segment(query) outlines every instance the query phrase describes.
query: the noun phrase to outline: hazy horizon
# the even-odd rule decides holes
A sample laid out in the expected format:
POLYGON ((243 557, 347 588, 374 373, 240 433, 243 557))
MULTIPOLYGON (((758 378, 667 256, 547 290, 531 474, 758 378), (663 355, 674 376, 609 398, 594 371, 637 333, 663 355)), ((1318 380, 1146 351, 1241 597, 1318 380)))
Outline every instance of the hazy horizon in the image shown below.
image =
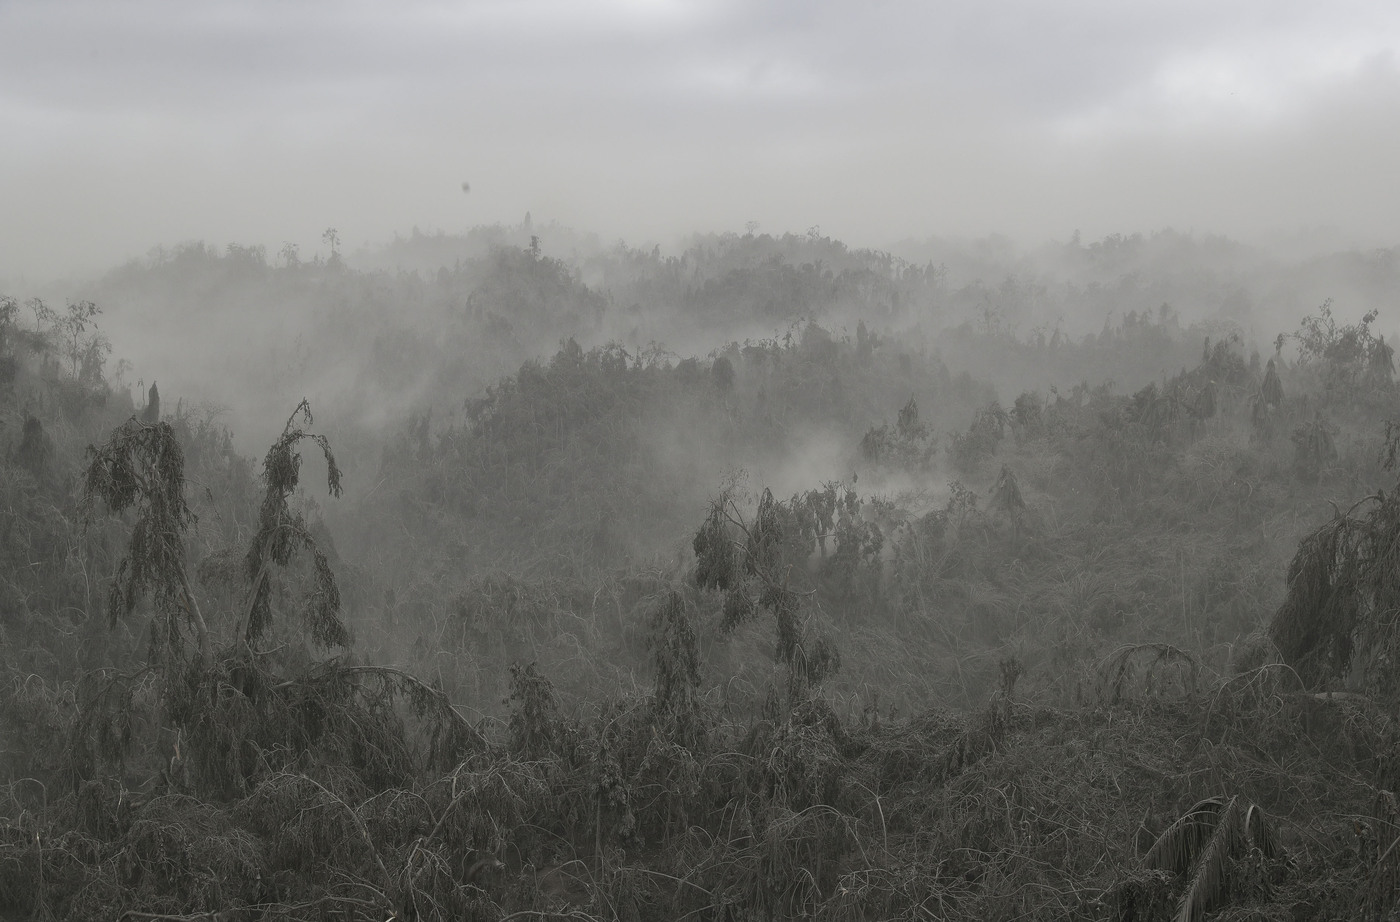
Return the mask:
POLYGON ((332 225, 347 252, 418 229, 451 232, 533 216, 639 244, 695 231, 803 231, 814 226, 855 246, 888 247, 905 237, 1005 234, 1024 243, 1166 229, 1260 241, 1325 231, 1361 247, 1400 243, 1400 188, 1388 158, 1400 140, 1400 9, 1378 2, 1306 3, 998 4, 693 3, 682 0, 616 0, 587 6, 550 0, 448 4, 97 3, 12 1, 0 5, 0 102, 10 141, 0 153, 0 279, 39 282, 71 272, 93 272, 186 240, 299 247, 308 258, 332 225))

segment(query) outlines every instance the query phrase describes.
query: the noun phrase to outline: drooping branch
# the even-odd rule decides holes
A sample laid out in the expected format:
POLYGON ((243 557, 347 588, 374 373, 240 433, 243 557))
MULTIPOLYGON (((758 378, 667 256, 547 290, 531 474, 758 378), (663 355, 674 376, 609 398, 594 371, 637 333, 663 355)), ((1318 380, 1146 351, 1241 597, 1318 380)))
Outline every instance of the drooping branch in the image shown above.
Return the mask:
POLYGON ((89 517, 99 502, 115 515, 133 509, 136 521, 109 598, 109 617, 114 626, 118 618, 131 612, 140 597, 149 592, 158 615, 165 620, 164 643, 167 648, 179 646, 179 625, 184 622, 194 629, 201 657, 209 657, 209 633, 186 573, 184 534, 197 519, 185 501, 184 455, 169 423, 146 424, 133 417, 117 429, 103 446, 88 446, 89 463, 84 477, 84 503, 89 517))
POLYGON ((798 591, 790 586, 792 563, 785 559, 785 544, 793 536, 787 531, 795 517, 791 507, 775 500, 770 489, 764 489, 751 522, 744 519, 730 491, 724 491, 711 504, 710 512, 692 542, 698 564, 694 576, 697 587, 718 589, 724 593, 721 628, 729 632, 764 609, 775 618, 775 660, 790 665, 790 679, 796 684, 815 684, 839 668, 839 654, 826 637, 819 634, 810 638, 811 650, 804 648, 806 621, 803 616, 804 603, 814 599, 817 590, 798 591))
POLYGON ((265 459, 263 475, 266 491, 260 508, 258 527, 245 558, 245 569, 251 584, 246 614, 245 639, 251 645, 269 630, 272 619, 271 566, 287 567, 295 550, 300 548, 312 554, 315 586, 303 613, 314 640, 323 647, 348 645, 350 638, 349 631, 340 619, 340 595, 328 561, 312 536, 302 515, 290 508, 288 500, 300 483, 301 453, 295 449, 304 440, 310 440, 320 447, 327 465, 328 492, 335 497, 341 496, 341 473, 325 436, 307 431, 298 425, 298 416, 307 427, 314 422, 308 403, 304 398, 289 418, 282 434, 270 448, 265 459))
POLYGON ((1360 681, 1365 691, 1391 693, 1398 686, 1391 670, 1384 667, 1400 644, 1390 613, 1400 606, 1400 492, 1381 492, 1363 498, 1303 539, 1287 571, 1288 593, 1271 621, 1269 635, 1285 662, 1294 667, 1306 685, 1335 689, 1338 683, 1360 681))

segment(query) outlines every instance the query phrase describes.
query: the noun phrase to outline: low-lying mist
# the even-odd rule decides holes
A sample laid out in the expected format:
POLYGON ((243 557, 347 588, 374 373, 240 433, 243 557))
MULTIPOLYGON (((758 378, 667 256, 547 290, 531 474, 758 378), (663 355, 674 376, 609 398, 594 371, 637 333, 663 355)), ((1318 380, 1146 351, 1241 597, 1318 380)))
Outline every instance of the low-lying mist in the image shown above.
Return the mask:
MULTIPOLYGON (((349 575, 344 601, 365 630, 405 657, 439 643, 463 600, 521 583, 555 585, 537 613, 590 610, 639 571, 671 579, 689 567, 701 522, 725 502, 739 528, 770 495, 793 532, 792 575, 837 620, 860 607, 913 617, 974 566, 949 536, 973 521, 988 529, 980 554, 1056 523, 1137 516, 1124 505, 1165 468, 1152 446, 1213 432, 1221 439, 1287 437, 1281 424, 1247 418, 1272 359, 1286 378, 1336 341, 1380 344, 1396 320, 1384 313, 1400 269, 1394 251, 1272 254, 1222 238, 1164 232, 1019 248, 1004 239, 907 241, 892 252, 852 249, 819 233, 694 235, 675 251, 600 244, 595 236, 526 221, 516 226, 399 238, 384 247, 301 259, 295 250, 192 244, 154 252, 64 296, 98 311, 77 327, 56 310, 28 334, 60 343, 35 373, 83 372, 96 388, 109 345, 107 415, 143 411, 151 383, 159 382, 162 417, 177 420, 208 485, 249 494, 254 480, 232 457, 259 459, 306 397, 344 472, 342 499, 303 494, 298 500, 349 575), (407 617, 420 627, 418 649, 384 627, 407 617), (1121 454, 1145 438, 1142 458, 1121 454)), ((961 623, 937 643, 970 631, 985 643, 1009 643, 1026 603, 998 579, 955 601, 961 623)), ((52 414, 73 401, 36 387, 17 407, 52 414)), ((241 521, 210 486, 205 514, 241 521)), ((78 444, 82 425, 54 431, 78 444)))
MULTIPOLYGON (((1072 837, 1082 855, 1054 893, 1175 893, 1128 845, 1172 836, 1142 803, 1233 824, 1244 798, 1291 818, 1305 796, 1309 844, 1331 838, 1323 863, 1287 864, 1254 847, 1296 906, 1342 879, 1394 881, 1357 857, 1358 816, 1392 823, 1393 751, 1396 546, 1394 252, 1270 255, 1223 240, 1166 233, 1018 249, 1001 240, 911 242, 898 254, 850 249, 822 235, 697 235, 676 251, 597 246, 549 226, 403 238, 380 251, 313 258, 195 244, 157 253, 51 302, 0 296, 0 735, 27 745, 5 749, 12 851, 41 860, 47 896, 4 881, 41 876, 19 861, 0 867, 0 910, 104 919, 128 891, 154 912, 196 905, 158 874, 194 835, 223 855, 184 869, 180 881, 236 881, 240 901, 299 918, 311 898, 395 916, 407 904, 424 917, 501 919, 624 896, 647 919, 726 911, 738 868, 758 868, 744 892, 772 889, 768 869, 812 860, 789 850, 820 839, 835 871, 793 876, 804 902, 852 919, 924 912, 931 892, 954 896, 969 919, 1024 913, 1032 887, 986 881, 994 834, 1000 868, 1054 869, 1072 837), (299 834, 321 843, 327 816, 351 818, 331 849, 287 845, 288 816, 315 813, 299 834), (602 870, 585 889, 547 886, 538 863, 602 870), (331 854, 352 890, 335 894, 301 856, 331 854)), ((222 888, 194 907, 224 909, 222 888)))
POLYGON ((1268 355, 1274 336, 1330 298, 1350 315, 1379 309, 1378 332, 1398 329, 1386 312, 1398 269, 1394 251, 1312 253, 1283 257, 1221 238, 1165 232, 1019 249, 1005 239, 909 241, 888 253, 853 249, 820 235, 696 235, 675 253, 611 246, 556 225, 521 224, 454 235, 416 233, 377 249, 301 261, 293 251, 270 257, 261 247, 189 245, 158 251, 60 297, 91 300, 103 309, 102 326, 113 345, 119 379, 133 386, 163 379, 172 397, 227 410, 223 418, 249 451, 268 440, 281 407, 307 395, 340 426, 373 432, 430 409, 440 423, 460 413, 464 402, 526 361, 546 358, 570 337, 586 349, 616 341, 630 354, 705 358, 731 342, 784 338, 812 320, 836 336, 853 336, 859 322, 876 335, 894 336, 905 352, 938 354, 953 372, 972 371, 1005 394, 1108 378, 1125 391, 1179 371, 1183 361, 1158 353, 1111 368, 1087 368, 1077 359, 1058 369, 1046 356, 1032 362, 967 346, 958 331, 995 334, 1001 344, 1070 343, 1148 318, 1240 337, 1268 355))

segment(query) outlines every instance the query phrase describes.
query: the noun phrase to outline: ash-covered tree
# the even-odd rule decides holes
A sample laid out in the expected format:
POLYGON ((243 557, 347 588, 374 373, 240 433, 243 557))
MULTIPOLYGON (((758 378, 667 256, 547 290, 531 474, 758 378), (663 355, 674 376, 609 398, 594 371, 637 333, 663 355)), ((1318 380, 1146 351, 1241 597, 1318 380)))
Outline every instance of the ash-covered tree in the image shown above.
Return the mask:
POLYGON ((966 432, 953 434, 948 450, 950 458, 959 471, 969 474, 975 473, 983 462, 994 455, 1005 434, 1010 419, 998 401, 994 400, 976 412, 966 432))
POLYGON ((1278 422, 1285 395, 1275 361, 1272 357, 1268 362, 1262 382, 1258 390, 1250 399, 1251 421, 1251 437, 1253 441, 1266 444, 1272 441, 1278 428, 1278 422))
POLYGON ((735 370, 730 360, 724 356, 719 356, 714 361, 711 367, 711 378, 715 388, 720 394, 727 395, 733 391, 735 379, 735 370))
MULTIPOLYGON (((210 630, 191 585, 186 548, 186 532, 197 521, 186 500, 185 461, 182 448, 170 423, 144 422, 134 416, 115 430, 106 444, 88 447, 89 462, 85 477, 85 507, 90 517, 102 507, 115 514, 135 512, 127 550, 112 586, 108 608, 111 621, 132 613, 140 599, 149 596, 154 609, 152 657, 161 662, 183 650, 185 634, 194 632, 201 660, 211 655, 210 630)), ((307 438, 321 448, 327 464, 329 493, 340 495, 340 473, 326 438, 296 426, 298 417, 309 426, 312 418, 307 401, 301 401, 265 459, 263 476, 266 487, 256 531, 244 558, 249 587, 243 636, 250 645, 265 635, 271 624, 272 566, 288 568, 295 550, 302 549, 313 557, 314 585, 302 612, 311 636, 322 647, 344 646, 350 637, 339 617, 340 596, 326 557, 316 544, 301 513, 292 510, 287 501, 300 484, 301 455, 294 449, 307 438)))
POLYGON ((31 302, 38 323, 47 329, 47 336, 68 363, 68 374, 71 379, 87 385, 100 385, 102 378, 102 364, 111 347, 105 335, 95 328, 97 316, 102 309, 90 301, 69 302, 65 313, 61 314, 46 305, 38 298, 31 302))
POLYGON ((770 489, 764 489, 751 520, 745 518, 731 487, 712 502, 710 512, 691 542, 698 561, 694 577, 697 587, 719 591, 723 595, 721 628, 728 633, 763 612, 773 615, 775 630, 774 661, 787 665, 789 702, 795 702, 801 690, 819 683, 840 668, 840 654, 826 635, 814 629, 812 621, 815 590, 800 591, 791 585, 794 562, 790 540, 810 551, 811 545, 802 527, 809 517, 797 515, 791 506, 776 501, 770 489))
POLYGON ((16 348, 21 338, 21 331, 18 326, 19 302, 12 297, 0 296, 0 388, 10 388, 18 376, 20 364, 16 348))
POLYGON ((690 615, 690 603, 681 591, 671 591, 653 610, 649 619, 649 643, 655 671, 653 702, 654 713, 670 738, 685 747, 695 750, 703 740, 706 732, 699 697, 701 681, 699 646, 690 615))
POLYGON ((108 613, 113 627, 121 617, 130 615, 143 597, 150 596, 154 615, 151 627, 151 659, 164 662, 183 651, 186 632, 193 631, 201 660, 210 657, 210 632, 191 587, 187 568, 185 534, 196 518, 185 500, 184 454, 169 423, 146 424, 133 417, 116 429, 102 447, 90 446, 84 482, 84 503, 89 519, 103 506, 115 515, 132 511, 134 520, 127 548, 110 591, 108 613))
POLYGON ((1259 392, 1259 396, 1264 405, 1272 409, 1276 409, 1282 405, 1284 400, 1284 390, 1277 369, 1275 359, 1271 358, 1267 362, 1266 372, 1259 392))
POLYGON ((912 396, 899 412, 893 428, 886 422, 878 427, 870 427, 862 439, 860 447, 863 458, 873 465, 914 472, 925 472, 932 468, 937 442, 928 425, 921 421, 918 405, 912 396))
POLYGON ((154 610, 151 663, 133 673, 97 678, 98 690, 83 700, 72 731, 73 776, 79 780, 119 769, 139 742, 131 727, 165 725, 176 731, 163 784, 213 797, 243 796, 261 779, 303 769, 308 756, 350 771, 372 787, 407 784, 420 756, 437 765, 450 762, 480 737, 452 708, 443 695, 412 676, 390 668, 356 664, 337 658, 312 661, 293 643, 257 649, 283 614, 275 599, 300 599, 300 625, 313 645, 324 649, 349 646, 350 634, 340 617, 340 594, 330 566, 303 517, 289 501, 301 483, 301 444, 309 439, 325 457, 329 493, 340 495, 340 472, 325 436, 303 429, 313 423, 309 406, 303 399, 266 456, 263 473, 265 489, 255 533, 247 549, 214 555, 201 563, 202 584, 217 584, 219 578, 247 589, 243 602, 201 607, 188 572, 186 533, 195 521, 185 497, 184 456, 172 425, 128 419, 103 446, 91 449, 86 481, 89 514, 102 505, 115 512, 135 511, 130 543, 113 587, 110 608, 113 620, 133 611, 138 601, 149 595, 154 610), (291 575, 298 551, 310 557, 309 575, 300 584, 301 592, 274 592, 274 579, 291 575), (132 688, 153 669, 161 679, 159 695, 145 697, 154 712, 138 716, 132 688), (410 744, 403 723, 402 701, 425 722, 426 752, 410 744), (188 655, 188 634, 196 636, 197 655, 188 655))
POLYGON ((282 434, 271 447, 265 459, 263 477, 266 489, 259 513, 258 527, 245 557, 245 570, 251 585, 244 627, 244 639, 251 646, 269 631, 272 621, 272 567, 288 568, 297 549, 311 555, 314 584, 302 607, 302 620, 314 642, 323 647, 347 646, 351 635, 340 618, 340 593, 326 555, 317 544, 302 514, 292 509, 287 501, 300 485, 302 456, 296 449, 306 440, 320 448, 327 466, 327 489, 334 498, 341 495, 341 474, 325 436, 307 431, 298 424, 298 416, 306 427, 313 424, 309 403, 303 399, 286 423, 282 434))
POLYGON ((1007 465, 1003 465, 1001 472, 991 491, 992 506, 1005 514, 1012 525, 1013 544, 1018 541, 1027 508, 1014 472, 1007 465))
POLYGON ((54 448, 53 440, 45 430, 40 419, 25 412, 21 441, 12 454, 11 459, 15 465, 29 472, 37 484, 47 484, 53 482, 55 474, 53 462, 54 448))
POLYGON ((1300 481, 1311 484, 1318 482, 1324 467, 1338 458, 1334 440, 1337 430, 1318 409, 1312 421, 1299 426, 1293 431, 1292 438, 1295 447, 1294 472, 1300 481))
POLYGON ((1387 396, 1392 392, 1394 371, 1393 349, 1371 331, 1370 326, 1378 316, 1376 310, 1368 311, 1357 324, 1340 324, 1333 315, 1331 299, 1327 299, 1315 314, 1303 318, 1299 330, 1287 337, 1280 335, 1277 346, 1289 338, 1298 346, 1298 368, 1316 375, 1326 398, 1330 401, 1347 401, 1368 395, 1387 396))
POLYGON ((1043 435, 1045 431, 1045 402, 1039 393, 1026 391, 1019 395, 1015 400, 1009 414, 1017 440, 1021 441, 1043 435))
MULTIPOLYGON (((1394 700, 1400 695, 1400 601, 1400 487, 1366 496, 1303 539, 1287 571, 1288 594, 1270 622, 1269 635, 1282 657, 1308 686, 1328 689, 1349 687, 1394 700)), ((1385 467, 1394 470, 1400 457, 1400 423, 1393 421, 1387 425, 1385 467)))
POLYGON ((155 381, 153 380, 148 393, 147 402, 141 414, 141 422, 151 424, 159 422, 161 417, 159 392, 155 381))

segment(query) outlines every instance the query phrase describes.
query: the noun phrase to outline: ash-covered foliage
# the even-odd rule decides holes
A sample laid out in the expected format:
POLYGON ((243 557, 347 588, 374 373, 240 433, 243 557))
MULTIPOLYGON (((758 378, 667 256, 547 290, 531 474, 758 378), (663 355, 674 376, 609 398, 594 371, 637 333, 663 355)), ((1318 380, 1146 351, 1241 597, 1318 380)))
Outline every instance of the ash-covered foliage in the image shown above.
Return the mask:
POLYGON ((931 470, 937 448, 937 441, 930 427, 920 420, 918 406, 913 396, 898 413, 894 428, 886 423, 868 430, 860 442, 862 457, 873 465, 886 465, 896 469, 919 472, 931 470))
POLYGON ((350 634, 340 617, 341 603, 340 592, 326 556, 317 544, 302 514, 292 509, 287 501, 299 486, 302 459, 298 446, 306 439, 321 449, 326 464, 328 493, 335 498, 341 496, 341 474, 325 435, 309 432, 297 425, 298 416, 307 427, 314 423, 308 402, 303 399, 266 455, 262 476, 266 489, 259 512, 257 527, 245 557, 245 569, 252 586, 246 617, 245 637, 250 646, 267 633, 272 625, 273 566, 288 568, 294 552, 302 549, 312 557, 312 587, 303 600, 300 614, 313 642, 324 648, 349 645, 350 634))
POLYGON ((1304 538, 1287 571, 1288 594, 1270 624, 1269 635, 1284 661, 1292 666, 1307 685, 1320 688, 1359 689, 1393 700, 1400 690, 1397 666, 1400 662, 1400 567, 1400 493, 1383 491, 1360 502, 1304 538))
MULTIPOLYGON (((44 918, 396 919, 907 918, 1384 918, 1396 908, 1398 730, 1385 678, 1392 663, 1388 538, 1400 516, 1380 494, 1301 545, 1293 585, 1280 581, 1281 553, 1324 500, 1374 476, 1372 399, 1384 393, 1384 361, 1326 402, 1331 451, 1304 477, 1283 435, 1315 421, 1321 384, 1281 351, 1267 372, 1218 328, 1197 366, 1201 334, 1178 327, 1170 312, 1117 314, 1098 337, 1016 331, 1016 305, 1049 296, 1024 279, 944 291, 944 273, 846 251, 815 234, 804 240, 698 240, 689 263, 629 250, 576 271, 533 247, 495 256, 491 285, 459 265, 422 289, 409 277, 374 284, 441 300, 463 331, 480 319, 500 346, 521 334, 494 307, 516 307, 562 348, 483 391, 445 387, 383 439, 372 489, 338 524, 357 534, 354 553, 333 556, 298 494, 304 449, 321 450, 334 496, 341 472, 303 403, 266 457, 260 485, 223 434, 164 404, 183 463, 184 489, 155 443, 94 472, 88 506, 124 509, 74 532, 76 454, 136 408, 72 402, 85 360, 53 347, 31 362, 0 306, 0 348, 50 442, 53 479, 41 483, 30 460, 38 438, 0 378, 0 579, 0 916, 44 918), (633 343, 586 349, 554 328, 560 304, 583 326, 617 319, 607 280, 621 291, 672 294, 707 319, 858 301, 874 308, 848 337, 835 317, 686 359, 633 343), (123 555, 154 552, 136 523, 179 497, 188 505, 169 528, 171 569, 151 572, 132 609, 168 607, 181 634, 207 617, 208 656, 140 657, 120 616, 110 632, 89 615, 123 555), (948 365, 881 320, 900 297, 931 311, 975 304, 980 320, 947 339, 948 365), (750 496, 735 487, 706 504, 720 475, 702 461, 743 453, 804 462, 750 496), (1188 370, 1153 385, 1049 380, 1051 369, 1138 368, 1166 356, 1188 370), (991 384, 948 367, 1009 355, 1023 375, 1006 410, 991 384), (803 253, 811 267, 753 264, 762 250, 803 253), (1275 609, 1276 649, 1254 636, 1275 609)), ((262 285, 321 284, 379 309, 344 260, 270 267, 261 253, 243 251, 159 267, 207 280, 222 272, 262 285)), ((413 356, 414 342, 371 328, 384 355, 413 356)), ((1109 264, 1138 245, 1120 240, 1078 255, 1109 264)), ((1111 296, 1144 297, 1128 280, 1111 296)))
POLYGON ((26 471, 39 483, 51 482, 54 474, 54 446, 52 438, 45 432, 41 419, 25 413, 21 441, 14 450, 11 460, 18 466, 26 471))
MULTIPOLYGON (((821 626, 820 604, 815 589, 807 589, 801 570, 812 551, 826 490, 793 497, 789 502, 779 502, 765 487, 750 518, 746 519, 733 491, 726 491, 711 503, 711 511, 692 542, 698 559, 694 579, 697 588, 717 590, 721 631, 730 633, 762 612, 772 615, 774 626, 774 662, 787 665, 790 694, 819 683, 840 668, 840 654, 821 626)), ((860 540, 850 532, 837 530, 839 545, 830 563, 839 566, 841 548, 846 547, 848 557, 860 540)), ((854 513, 857 500, 848 490, 845 507, 854 513)))
POLYGON ((447 544, 460 547, 484 568, 528 568, 539 578, 556 570, 560 559, 540 553, 541 534, 577 569, 598 569, 649 552, 691 527, 685 499, 701 503, 738 454, 778 455, 786 451, 791 432, 837 424, 855 445, 881 407, 902 407, 903 430, 891 425, 891 455, 871 466, 928 474, 938 453, 937 426, 987 392, 970 381, 955 381, 937 358, 911 364, 909 355, 881 347, 862 358, 861 347, 839 331, 804 321, 779 338, 729 343, 711 355, 712 368, 728 369, 722 385, 693 358, 682 359, 655 345, 635 347, 616 342, 586 350, 575 340, 565 340, 549 360, 529 361, 466 401, 460 415, 415 413, 384 454, 379 476, 401 488, 376 495, 379 514, 422 540, 424 556, 447 544), (910 395, 937 393, 942 413, 924 413, 910 395))
POLYGON ((109 440, 99 447, 89 446, 84 485, 85 504, 91 514, 99 503, 117 515, 133 510, 133 523, 128 547, 112 585, 108 609, 111 622, 132 613, 139 599, 149 592, 154 602, 156 618, 152 625, 153 650, 178 653, 183 643, 182 628, 192 627, 198 632, 201 654, 208 655, 207 629, 191 592, 186 569, 185 534, 196 518, 185 500, 184 454, 169 423, 144 423, 133 417, 113 432, 109 440))
POLYGON ((654 685, 654 704, 660 724, 666 728, 669 737, 688 749, 694 750, 702 745, 706 729, 700 701, 702 679, 699 646, 692 619, 695 611, 682 591, 672 590, 655 608, 649 622, 649 643, 652 653, 655 676, 654 685))
MULTIPOLYGON (((1329 297, 1314 313, 1303 318, 1299 329, 1288 337, 1297 345, 1300 365, 1319 380, 1325 399, 1332 403, 1360 399, 1385 398, 1394 394, 1394 349, 1372 331, 1371 324, 1377 319, 1378 311, 1370 310, 1355 324, 1340 323, 1332 311, 1332 301, 1329 297)), ((1281 346, 1285 338, 1281 333, 1278 341, 1281 346)))
POLYGON ((993 456, 1006 434, 1010 418, 998 401, 993 401, 976 412, 966 431, 953 434, 949 449, 950 457, 958 470, 966 474, 975 473, 981 464, 993 456))

